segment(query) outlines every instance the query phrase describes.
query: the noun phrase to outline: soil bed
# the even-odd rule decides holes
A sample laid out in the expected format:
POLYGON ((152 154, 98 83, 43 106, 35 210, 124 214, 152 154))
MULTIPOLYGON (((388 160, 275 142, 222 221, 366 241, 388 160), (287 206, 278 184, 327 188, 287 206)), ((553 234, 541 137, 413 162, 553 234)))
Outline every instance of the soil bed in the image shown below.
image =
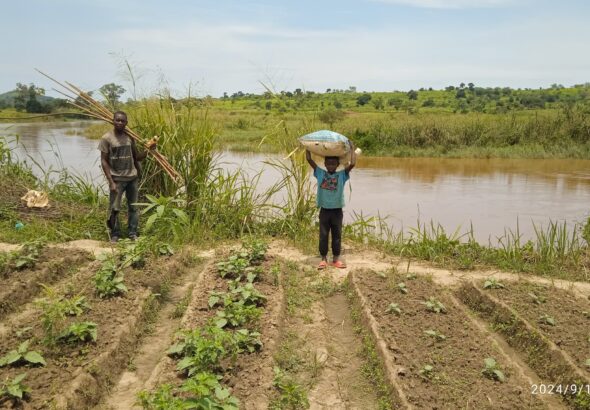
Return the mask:
POLYGON ((350 276, 367 302, 370 312, 378 324, 379 337, 384 340, 389 350, 390 358, 395 364, 397 382, 410 405, 419 408, 439 409, 472 407, 481 409, 546 408, 543 402, 529 393, 530 387, 517 377, 512 365, 503 361, 502 357, 462 311, 455 307, 444 288, 434 284, 430 278, 421 276, 409 278, 405 275, 389 273, 384 278, 372 271, 359 271, 350 276), (506 382, 502 383, 485 377, 482 373, 485 358, 495 358, 500 369, 506 377, 506 382), (437 313, 429 311, 424 303, 431 297, 442 303, 448 313, 437 313), (396 303, 401 311, 400 315, 385 312, 391 303, 396 303), (438 341, 424 332, 432 330, 444 335, 445 339, 438 341), (397 285, 402 282, 406 285, 407 293, 402 293, 397 285), (432 366, 430 372, 426 366, 432 366))

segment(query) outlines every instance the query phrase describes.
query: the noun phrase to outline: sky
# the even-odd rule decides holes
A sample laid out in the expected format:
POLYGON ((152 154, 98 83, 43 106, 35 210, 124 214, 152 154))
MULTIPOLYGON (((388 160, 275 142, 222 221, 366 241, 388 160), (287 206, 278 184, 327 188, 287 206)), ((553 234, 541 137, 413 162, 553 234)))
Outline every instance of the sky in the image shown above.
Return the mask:
POLYGON ((300 89, 323 92, 327 89, 346 89, 353 85, 360 91, 408 90, 423 87, 443 88, 449 85, 472 82, 478 86, 508 86, 516 88, 547 87, 554 83, 571 85, 590 81, 590 2, 583 0, 302 0, 295 1, 267 0, 250 1, 208 0, 38 0, 16 1, 2 0, 0 10, 0 93, 14 89, 17 82, 32 83, 45 88, 50 96, 51 83, 33 69, 39 69, 61 80, 67 80, 87 90, 93 90, 113 81, 139 96, 152 94, 163 88, 170 89, 174 95, 210 95, 217 97, 239 91, 261 93, 265 85, 276 91, 300 89), (124 62, 130 63, 137 81, 134 89, 124 62))

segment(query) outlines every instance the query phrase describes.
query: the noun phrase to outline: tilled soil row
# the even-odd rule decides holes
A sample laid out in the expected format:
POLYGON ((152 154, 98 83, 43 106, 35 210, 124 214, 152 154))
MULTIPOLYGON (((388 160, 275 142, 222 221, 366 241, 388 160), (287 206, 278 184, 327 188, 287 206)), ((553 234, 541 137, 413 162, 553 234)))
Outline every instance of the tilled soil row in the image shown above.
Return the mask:
POLYGON ((142 270, 126 270, 125 283, 130 290, 122 296, 104 299, 98 297, 94 289, 93 277, 99 266, 98 262, 92 263, 70 278, 59 283, 54 289, 61 294, 84 296, 91 307, 89 311, 78 317, 70 319, 71 322, 89 321, 97 324, 98 334, 96 343, 68 344, 59 343, 53 348, 40 343, 44 335, 38 315, 22 315, 19 321, 10 320, 0 339, 0 353, 13 349, 25 339, 33 339, 30 349, 39 351, 47 361, 47 365, 43 367, 11 367, 2 369, 2 379, 26 372, 27 376, 23 383, 31 389, 30 400, 24 403, 25 408, 38 409, 51 407, 61 409, 82 409, 89 408, 99 400, 116 375, 120 373, 141 337, 145 325, 159 305, 155 294, 162 293, 162 285, 183 273, 185 267, 178 262, 178 256, 165 261, 158 260, 148 261, 148 267, 142 270))
MULTIPOLYGON (((249 409, 267 409, 273 390, 272 383, 273 379, 272 364, 284 312, 284 295, 280 280, 280 274, 274 277, 269 271, 274 262, 274 258, 267 254, 266 261, 262 263, 263 273, 259 275, 254 285, 267 299, 262 316, 258 321, 245 327, 261 333, 262 349, 257 352, 240 354, 235 362, 225 362, 222 383, 232 389, 232 394, 240 400, 240 408, 249 409)), ((209 308, 208 301, 211 292, 228 292, 228 281, 220 277, 216 266, 212 262, 206 268, 192 290, 192 296, 180 325, 180 329, 192 329, 203 326, 215 315, 216 309, 209 308)), ((160 385, 166 383, 179 384, 183 379, 176 369, 177 362, 168 356, 163 356, 145 384, 145 390, 154 390, 160 385)))
POLYGON ((446 290, 425 277, 394 274, 380 276, 371 271, 350 272, 349 279, 350 285, 356 295, 366 325, 373 335, 393 392, 393 400, 405 408, 458 408, 466 406, 485 409, 507 408, 549 408, 541 397, 531 395, 528 380, 522 378, 520 370, 497 345, 492 343, 479 327, 475 325, 464 311, 455 307, 452 296, 446 290), (501 371, 507 376, 504 384, 482 375, 485 358, 495 358, 501 371), (442 304, 446 313, 428 311, 426 303, 431 297, 442 304), (395 303, 399 311, 386 311, 391 303, 395 303), (405 286, 398 286, 403 282, 405 286), (437 341, 436 334, 440 335, 437 341))
POLYGON ((36 264, 34 268, 18 271, 14 271, 4 277, 0 277, 0 320, 10 313, 16 311, 21 305, 31 301, 40 291, 43 285, 50 285, 64 277, 68 276, 74 273, 79 267, 93 259, 89 253, 78 250, 71 251, 68 255, 62 256, 64 252, 57 249, 45 249, 42 254, 43 261, 36 264))
MULTIPOLYGON (((590 383, 589 372, 578 365, 579 360, 573 359, 572 355, 579 357, 580 353, 570 348, 563 350, 562 345, 569 347, 569 343, 562 343, 561 340, 573 337, 575 342, 576 334, 582 331, 588 331, 588 325, 578 329, 576 323, 580 318, 570 318, 573 322, 572 334, 563 320, 560 332, 548 331, 549 326, 538 327, 521 315, 520 311, 524 311, 524 315, 532 320, 532 313, 516 303, 516 308, 492 295, 490 291, 484 291, 475 286, 472 282, 466 282, 457 291, 458 298, 489 323, 499 333, 504 337, 508 344, 518 351, 522 356, 524 360, 548 385, 559 386, 562 391, 568 386, 582 386, 580 394, 574 393, 570 390, 567 394, 561 394, 562 399, 570 406, 577 409, 590 409, 590 395, 586 391, 590 383)), ((560 319, 565 319, 564 315, 571 309, 576 310, 575 304, 580 303, 573 298, 560 298, 553 308, 549 307, 543 309, 551 312, 560 319), (558 310, 562 311, 561 315, 558 310)), ((514 300, 506 295, 501 298, 514 300)), ((494 295, 501 295, 500 289, 494 295)), ((587 352, 587 348, 582 350, 587 352)))

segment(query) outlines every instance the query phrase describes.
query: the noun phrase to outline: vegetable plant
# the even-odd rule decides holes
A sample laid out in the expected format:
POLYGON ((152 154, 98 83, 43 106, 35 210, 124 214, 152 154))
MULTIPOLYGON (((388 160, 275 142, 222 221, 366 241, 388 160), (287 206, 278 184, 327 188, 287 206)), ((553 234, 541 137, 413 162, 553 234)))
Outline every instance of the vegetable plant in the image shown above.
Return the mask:
POLYGON ((546 302, 546 298, 544 296, 535 294, 536 293, 531 292, 527 294, 532 298, 533 303, 540 305, 541 304, 546 302))
POLYGON ((20 363, 29 363, 35 365, 39 365, 46 366, 46 361, 39 352, 30 350, 29 349, 30 340, 27 340, 19 345, 17 349, 11 351, 3 357, 0 357, 0 367, 11 365, 16 365, 20 363))
POLYGON ((71 324, 59 337, 59 339, 65 341, 66 343, 89 342, 89 341, 96 342, 97 338, 97 324, 92 322, 81 322, 71 324))
POLYGON ((433 297, 431 296, 427 301, 423 302, 422 303, 426 306, 427 310, 436 313, 446 313, 447 311, 445 306, 439 301, 433 297))
POLYGON ((539 323, 548 325, 553 326, 557 325, 556 324, 556 322, 554 318, 546 314, 542 314, 539 319, 539 323))
POLYGON ((502 371, 498 368, 496 360, 490 357, 484 360, 484 367, 482 371, 481 371, 484 376, 490 379, 502 382, 506 380, 505 376, 502 371))
POLYGON ((127 292, 127 288, 123 282, 124 281, 124 277, 116 260, 113 255, 102 254, 98 258, 103 261, 100 267, 94 278, 96 288, 98 295, 102 298, 110 297, 118 295, 122 293, 127 292))
POLYGON ((18 375, 11 380, 7 378, 0 386, 0 399, 3 398, 16 399, 21 400, 26 396, 24 395, 30 394, 30 389, 22 383, 22 382, 26 376, 26 372, 18 375))
POLYGON ((497 280, 498 279, 491 277, 493 278, 488 278, 484 283, 483 288, 486 289, 503 289, 506 287, 501 283, 497 280))
POLYGON ((433 338, 437 341, 442 341, 446 340, 446 336, 443 334, 435 330, 430 330, 432 329, 424 331, 424 333, 428 336, 429 336, 433 338))
POLYGON ((396 286, 399 291, 404 294, 407 294, 408 292, 408 290, 404 282, 401 282, 396 285, 396 286))
POLYGON ((218 272, 222 278, 235 278, 242 277, 247 271, 250 265, 249 260, 245 257, 240 256, 236 255, 231 255, 227 260, 217 263, 218 272))
POLYGON ((391 313, 395 314, 399 316, 401 314, 401 310, 398 304, 396 303, 390 303, 388 307, 385 312, 391 314, 391 313))
POLYGON ((215 323, 219 328, 223 328, 227 326, 237 327, 256 320, 262 315, 262 309, 252 305, 247 305, 243 300, 235 301, 226 299, 224 302, 224 306, 223 310, 217 312, 216 316, 217 318, 215 323))

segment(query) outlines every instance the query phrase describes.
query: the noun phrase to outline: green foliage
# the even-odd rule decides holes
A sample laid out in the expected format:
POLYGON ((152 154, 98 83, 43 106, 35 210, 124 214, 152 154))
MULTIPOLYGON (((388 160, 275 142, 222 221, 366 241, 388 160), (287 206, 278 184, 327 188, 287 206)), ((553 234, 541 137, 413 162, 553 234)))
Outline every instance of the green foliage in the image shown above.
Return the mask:
POLYGON ((318 114, 318 119, 322 122, 327 124, 331 129, 335 123, 341 121, 345 118, 344 112, 338 109, 331 108, 327 108, 318 114))
POLYGON ((481 373, 487 378, 501 382, 505 382, 506 378, 502 371, 498 367, 495 359, 490 357, 484 360, 484 367, 481 373))
POLYGON ((179 371, 187 373, 189 377, 197 373, 205 371, 215 371, 219 369, 221 361, 229 356, 235 358, 238 351, 236 342, 231 332, 228 332, 214 325, 210 324, 203 328, 197 328, 193 330, 181 332, 182 340, 172 346, 167 352, 170 356, 175 356, 181 359, 176 367, 179 371))
POLYGON ((435 330, 427 330, 423 332, 428 336, 433 338, 437 341, 442 341, 446 340, 446 336, 443 334, 435 330))
POLYGON ((23 243, 20 249, 12 252, 0 253, 0 274, 6 275, 12 270, 22 270, 28 268, 33 268, 38 260, 41 250, 45 247, 46 243, 45 240, 36 240, 23 243))
POLYGON ((151 243, 149 237, 140 237, 133 241, 128 239, 120 240, 117 244, 118 255, 120 260, 119 266, 123 268, 130 266, 137 269, 145 266, 147 254, 150 252, 151 243))
POLYGON ((408 290, 405 284, 406 283, 401 282, 396 285, 396 286, 399 291, 404 294, 407 294, 408 292, 408 290))
POLYGON ((167 384, 160 386, 157 391, 150 393, 143 391, 138 396, 138 402, 145 410, 183 410, 187 409, 210 410, 236 410, 240 407, 238 400, 230 394, 229 390, 221 386, 219 382, 220 377, 208 372, 200 372, 185 381, 178 390, 184 394, 175 394, 171 385, 167 384))
POLYGON ((435 298, 431 296, 427 301, 421 303, 425 305, 427 310, 436 313, 446 313, 447 311, 445 306, 439 301, 435 298))
POLYGON ((557 325, 556 324, 556 322, 554 318, 546 314, 542 314, 539 319, 539 323, 542 324, 553 326, 557 325))
POLYGON ((105 254, 107 253, 99 255, 98 259, 102 261, 101 265, 94 278, 95 286, 98 294, 101 298, 112 297, 128 291, 127 287, 123 284, 124 276, 121 270, 120 263, 116 260, 116 256, 112 254, 105 254))
POLYGON ((273 384, 280 395, 271 402, 269 408, 273 410, 293 410, 306 409, 309 407, 309 403, 305 389, 301 385, 291 378, 286 375, 279 367, 273 367, 274 377, 273 384))
POLYGON ((268 249, 268 245, 265 241, 258 239, 252 238, 243 242, 242 247, 247 253, 248 260, 253 264, 262 262, 265 258, 266 253, 268 249))
POLYGON ((234 337, 236 344, 238 348, 238 353, 246 351, 249 353, 252 353, 261 349, 262 349, 263 345, 260 339, 261 335, 260 333, 255 331, 251 331, 247 329, 239 329, 234 332, 234 337))
POLYGON ((262 309, 257 307, 254 305, 246 304, 244 300, 234 301, 230 299, 225 299, 223 310, 217 312, 215 323, 219 328, 223 328, 227 326, 234 327, 239 327, 259 319, 262 313, 262 309))
POLYGON ((391 313, 395 314, 399 316, 401 314, 401 310, 398 304, 396 303, 390 303, 390 304, 386 310, 386 313, 391 313))
POLYGON ((123 93, 124 94, 126 90, 121 86, 114 83, 108 83, 110 84, 105 84, 99 88, 99 91, 105 99, 112 112, 113 111, 117 111, 119 99, 123 93))
POLYGON ((24 395, 30 394, 30 389, 22 383, 22 382, 26 376, 26 372, 18 375, 11 380, 7 378, 0 386, 0 400, 5 398, 22 400, 26 396, 24 395))
POLYGON ((72 323, 65 331, 60 334, 59 339, 67 343, 90 342, 96 342, 97 338, 97 324, 92 322, 81 322, 79 323, 72 323))
POLYGON ((247 253, 243 253, 239 255, 231 255, 226 261, 218 262, 217 264, 218 272, 222 278, 237 278, 242 277, 246 272, 254 270, 250 266, 250 261, 249 261, 247 253))
POLYGON ((138 203, 137 205, 144 208, 142 212, 143 215, 149 215, 145 227, 146 232, 161 238, 169 238, 171 232, 173 239, 178 240, 183 236, 190 224, 189 217, 187 213, 181 207, 187 203, 183 200, 172 197, 160 196, 156 197, 150 194, 146 194, 147 203, 138 203))
POLYGON ((483 286, 484 289, 503 289, 506 287, 495 278, 488 278, 485 282, 483 286))
POLYGON ((30 339, 19 345, 16 350, 12 350, 6 355, 0 358, 0 367, 11 365, 16 365, 20 363, 29 363, 35 365, 40 365, 45 366, 46 362, 40 353, 36 351, 29 350, 30 339))
POLYGON ((430 379, 433 377, 434 373, 434 367, 431 365, 425 365, 424 367, 419 370, 419 374, 428 379, 430 379))
POLYGON ((529 296, 530 296, 532 300, 532 302, 538 305, 539 305, 546 302, 546 298, 545 297, 541 295, 537 295, 536 293, 532 292, 528 293, 528 295, 529 296))

